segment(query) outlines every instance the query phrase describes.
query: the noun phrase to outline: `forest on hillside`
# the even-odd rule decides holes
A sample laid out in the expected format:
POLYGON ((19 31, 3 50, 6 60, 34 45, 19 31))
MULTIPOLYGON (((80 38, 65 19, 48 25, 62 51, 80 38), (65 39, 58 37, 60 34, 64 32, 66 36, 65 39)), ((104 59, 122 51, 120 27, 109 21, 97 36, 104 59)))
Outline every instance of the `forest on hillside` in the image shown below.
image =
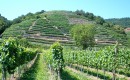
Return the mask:
POLYGON ((118 25, 120 25, 126 28, 126 27, 130 27, 130 18, 128 17, 124 18, 116 18, 106 19, 106 22, 108 22, 118 25))

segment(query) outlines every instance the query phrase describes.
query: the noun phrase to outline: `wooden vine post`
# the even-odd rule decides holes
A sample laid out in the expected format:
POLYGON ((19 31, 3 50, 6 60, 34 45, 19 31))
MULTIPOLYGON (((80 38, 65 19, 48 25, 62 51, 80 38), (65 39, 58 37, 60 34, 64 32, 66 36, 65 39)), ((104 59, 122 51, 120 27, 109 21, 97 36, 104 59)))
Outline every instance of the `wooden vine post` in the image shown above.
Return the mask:
POLYGON ((117 65, 115 64, 117 64, 117 60, 118 50, 118 44, 119 44, 117 40, 116 43, 114 53, 114 57, 113 55, 114 59, 114 63, 113 68, 114 66, 113 71, 113 80, 116 80, 116 73, 115 73, 117 65))
POLYGON ((4 63, 2 66, 2 80, 6 80, 6 69, 4 63))

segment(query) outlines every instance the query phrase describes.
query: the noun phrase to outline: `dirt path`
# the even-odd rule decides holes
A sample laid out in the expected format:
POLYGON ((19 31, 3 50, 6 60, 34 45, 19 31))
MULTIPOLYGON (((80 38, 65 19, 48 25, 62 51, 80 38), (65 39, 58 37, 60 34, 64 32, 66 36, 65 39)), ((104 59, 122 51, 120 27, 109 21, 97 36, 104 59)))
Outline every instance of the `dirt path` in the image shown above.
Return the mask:
POLYGON ((31 30, 34 25, 35 27, 35 25, 37 21, 37 20, 33 22, 31 26, 30 26, 28 30, 30 31, 31 30))
POLYGON ((53 26, 54 28, 60 31, 63 35, 67 37, 66 35, 68 34, 65 33, 56 26, 53 26))
MULTIPOLYGON (((130 77, 128 77, 124 75, 118 74, 116 72, 115 76, 116 74, 116 77, 120 78, 124 78, 128 80, 130 80, 130 77)), ((97 69, 92 68, 84 66, 83 65, 83 68, 90 71, 97 72, 97 69)), ((112 76, 113 76, 113 73, 111 72, 105 71, 105 75, 106 74, 112 76)), ((100 73, 104 73, 104 71, 103 70, 99 70, 98 68, 98 72, 100 73)), ((73 64, 75 66, 82 67, 81 65, 73 64)))
POLYGON ((72 72, 80 74, 84 76, 88 79, 93 80, 102 80, 100 78, 93 76, 87 74, 77 70, 67 66, 66 68, 69 70, 74 71, 72 72))
POLYGON ((49 75, 49 80, 57 80, 55 78, 55 74, 50 70, 49 69, 49 73, 50 77, 49 75))

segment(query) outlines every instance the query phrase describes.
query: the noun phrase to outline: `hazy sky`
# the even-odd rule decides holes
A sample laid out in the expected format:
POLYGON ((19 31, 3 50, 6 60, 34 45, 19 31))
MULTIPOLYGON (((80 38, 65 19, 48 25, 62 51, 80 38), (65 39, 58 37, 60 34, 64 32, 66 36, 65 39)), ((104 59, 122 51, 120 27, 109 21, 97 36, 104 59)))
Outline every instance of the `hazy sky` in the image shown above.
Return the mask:
POLYGON ((87 12, 91 12, 95 14, 96 15, 102 16, 104 18, 117 18, 126 17, 130 17, 130 0, 0 0, 0 14, 5 17, 9 19, 10 20, 11 20, 23 14, 27 14, 29 12, 35 13, 35 12, 43 10, 49 11, 52 10, 69 10, 74 11, 78 9, 81 9, 87 12))

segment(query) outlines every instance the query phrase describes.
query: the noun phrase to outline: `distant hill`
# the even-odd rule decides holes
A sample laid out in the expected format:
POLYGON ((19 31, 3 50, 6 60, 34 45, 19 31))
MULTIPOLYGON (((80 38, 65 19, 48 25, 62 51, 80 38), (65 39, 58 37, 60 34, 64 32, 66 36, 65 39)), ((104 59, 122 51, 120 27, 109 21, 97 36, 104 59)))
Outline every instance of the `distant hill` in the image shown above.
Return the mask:
POLYGON ((2 37, 2 38, 15 37, 23 37, 29 40, 30 42, 37 43, 51 44, 56 41, 58 41, 62 43, 64 45, 74 45, 74 41, 73 40, 70 36, 69 32, 73 25, 78 24, 96 24, 97 35, 96 33, 95 38, 95 39, 109 41, 118 40, 123 42, 125 34, 124 35, 124 30, 122 27, 114 25, 110 25, 109 23, 105 22, 105 21, 102 17, 98 16, 96 16, 92 13, 81 11, 83 10, 78 10, 74 12, 70 11, 47 11, 42 10, 42 11, 34 13, 29 13, 25 15, 20 16, 12 21, 12 25, 3 32, 2 37))
POLYGON ((118 18, 106 19, 106 22, 110 22, 116 24, 116 25, 120 25, 124 27, 130 27, 130 18, 128 17, 126 18, 118 18))

